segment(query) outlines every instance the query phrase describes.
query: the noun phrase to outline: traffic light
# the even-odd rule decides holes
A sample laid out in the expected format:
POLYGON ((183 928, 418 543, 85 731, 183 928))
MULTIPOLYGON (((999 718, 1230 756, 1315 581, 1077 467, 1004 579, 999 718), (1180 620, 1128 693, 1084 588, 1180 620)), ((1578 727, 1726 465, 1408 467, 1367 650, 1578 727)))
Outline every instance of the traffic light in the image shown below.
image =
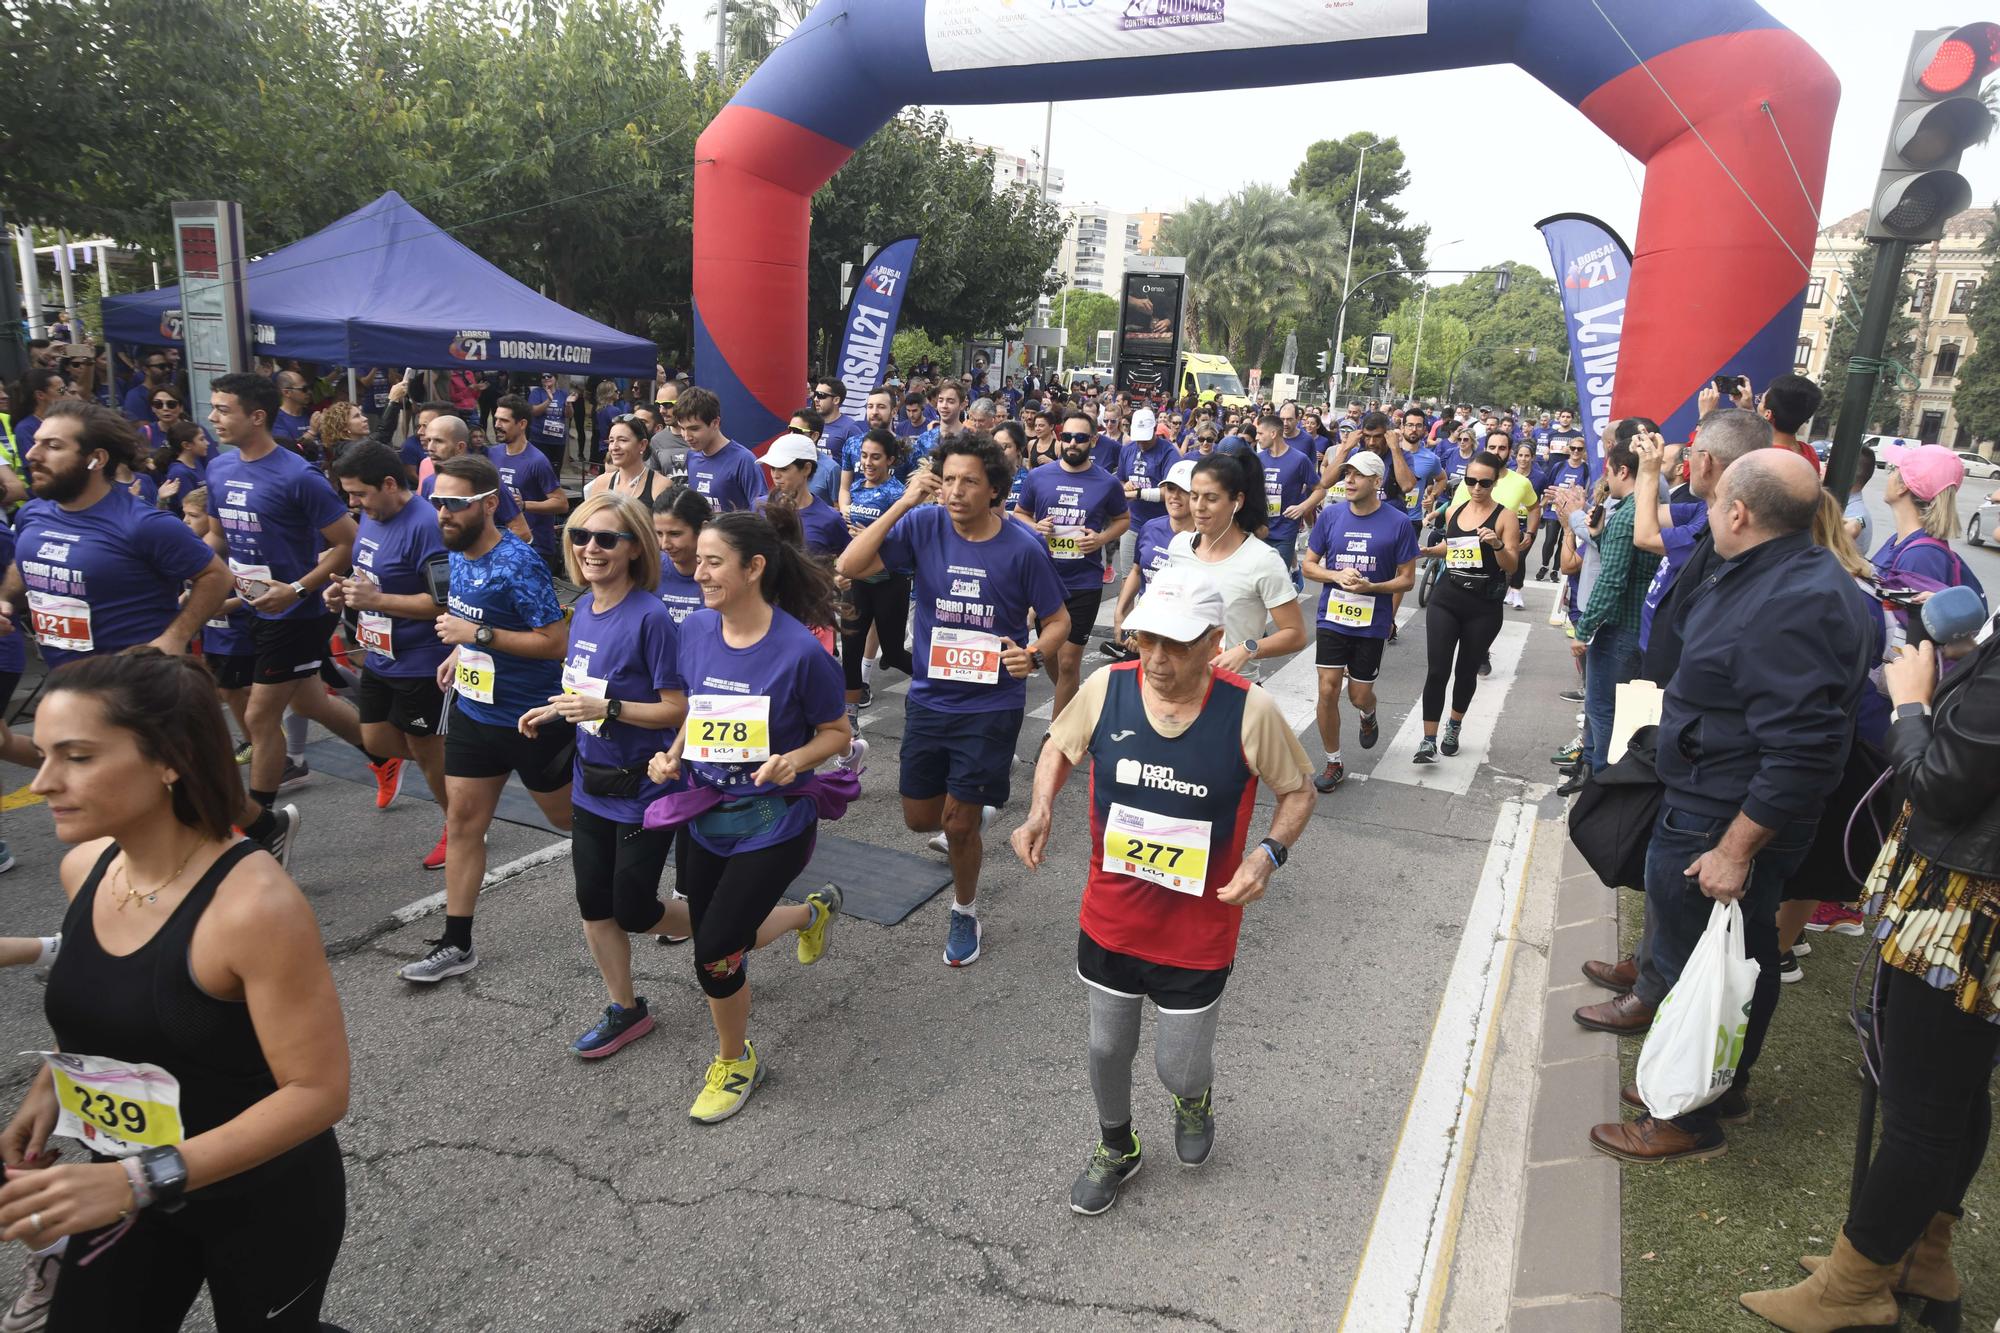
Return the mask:
POLYGON ((1323 374, 1327 372, 1329 365, 1329 352, 1325 350, 1321 350, 1317 355, 1317 367, 1319 372, 1323 374))
POLYGON ((1964 150, 1988 138, 1993 118, 1979 95, 1981 81, 2000 67, 2000 24, 1981 22, 1960 27, 1923 31, 1915 35, 1865 235, 1874 240, 1930 241, 1940 238, 1947 218, 1971 206, 1971 186, 1957 170, 1964 150))

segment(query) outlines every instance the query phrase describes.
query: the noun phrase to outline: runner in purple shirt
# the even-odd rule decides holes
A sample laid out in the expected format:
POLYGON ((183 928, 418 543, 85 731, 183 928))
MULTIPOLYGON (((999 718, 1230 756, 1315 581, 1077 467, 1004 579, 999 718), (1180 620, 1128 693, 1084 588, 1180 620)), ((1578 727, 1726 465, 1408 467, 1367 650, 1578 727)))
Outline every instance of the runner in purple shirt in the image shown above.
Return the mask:
POLYGON ((548 561, 556 561, 556 530, 569 510, 569 498, 547 456, 529 443, 529 408, 525 399, 510 393, 499 400, 493 413, 493 427, 501 442, 486 450, 526 517, 530 531, 530 544, 548 561))
POLYGON ((684 390, 674 404, 675 421, 689 449, 685 460, 688 485, 707 499, 717 512, 751 510, 768 490, 756 454, 723 434, 719 401, 713 393, 697 386, 684 390))
POLYGON ((1071 413, 1058 440, 1063 450, 1058 460, 1032 470, 1023 484, 1015 514, 1033 526, 1046 544, 1065 588, 1070 633, 1049 668, 1055 691, 1053 715, 1060 714, 1080 685, 1082 655, 1098 616, 1105 587, 1104 550, 1114 550, 1132 521, 1124 484, 1091 462, 1084 443, 1076 437, 1086 434, 1087 418, 1071 413))
POLYGON ((887 568, 915 570, 914 679, 906 699, 899 785, 906 826, 921 833, 939 830, 952 866, 954 896, 944 957, 948 965, 965 966, 979 957, 981 930, 975 901, 983 851, 981 835, 990 808, 1006 804, 1025 705, 1025 678, 1070 637, 1064 587, 1040 537, 1000 509, 1012 479, 1003 449, 989 438, 959 433, 946 437, 889 510, 856 536, 837 564, 840 576, 861 581, 887 568), (1028 612, 1038 616, 1039 638, 1027 640, 1028 612))
POLYGON ((760 511, 773 500, 790 505, 796 514, 808 554, 831 560, 849 545, 849 530, 838 510, 813 495, 811 485, 820 455, 809 436, 794 431, 773 442, 762 462, 771 469, 773 489, 757 506, 760 511))

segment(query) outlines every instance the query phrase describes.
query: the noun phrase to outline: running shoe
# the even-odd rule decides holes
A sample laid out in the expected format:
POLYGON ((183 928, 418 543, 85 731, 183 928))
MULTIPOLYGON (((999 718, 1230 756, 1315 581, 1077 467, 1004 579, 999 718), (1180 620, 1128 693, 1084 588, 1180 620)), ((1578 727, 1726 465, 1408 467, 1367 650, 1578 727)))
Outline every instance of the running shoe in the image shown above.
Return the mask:
POLYGON ((1456 720, 1447 720, 1443 727, 1439 744, 1440 752, 1446 756, 1455 756, 1459 751, 1461 722, 1456 720))
MULTIPOLYGON (((655 937, 658 943, 663 946, 679 945, 687 943, 691 937, 687 935, 674 935, 662 934, 655 937)), ((686 896, 675 889, 671 895, 673 900, 683 902, 687 901, 686 896)))
MULTIPOLYGON (((927 849, 942 855, 949 855, 949 844, 946 832, 942 828, 927 841, 927 849)), ((997 811, 997 807, 985 806, 982 810, 980 827, 982 834, 990 824, 997 811)))
POLYGON ((859 777, 865 770, 863 762, 869 749, 869 743, 857 735, 852 739, 849 751, 844 755, 835 759, 832 765, 836 770, 849 771, 859 777))
POLYGON ((1122 1154, 1100 1142, 1094 1147, 1090 1159, 1072 1187, 1070 1206, 1078 1214, 1092 1216, 1105 1212, 1115 1204, 1121 1187, 1137 1174, 1142 1162, 1141 1149, 1135 1132, 1131 1152, 1122 1154))
POLYGON ((840 909, 842 902, 842 890, 836 885, 830 883, 807 895, 807 904, 813 911, 813 918, 810 924, 799 931, 796 950, 798 961, 803 965, 811 965, 825 953, 827 927, 840 909))
MULTIPOLYGON (((0 873, 5 873, 15 868, 18 863, 5 841, 0 840, 0 873)), ((1 1329, 0 1333, 5 1333, 1 1329)))
POLYGON ((1363 749, 1372 749, 1379 740, 1380 730, 1378 716, 1374 713, 1365 713, 1360 715, 1359 728, 1359 743, 1363 749))
POLYGON ((1806 940, 1801 938, 1790 951, 1794 957, 1799 958, 1810 956, 1813 946, 1806 940))
POLYGON ((1413 762, 1420 764, 1433 764, 1437 761, 1438 747, 1435 737, 1426 736, 1421 741, 1413 757, 1413 762))
POLYGON ((271 812, 276 825, 269 837, 262 841, 263 847, 280 862, 281 868, 287 869, 302 825, 302 815, 295 805, 287 804, 271 812))
POLYGON ((1102 580, 1103 584, 1108 585, 1112 584, 1116 578, 1116 572, 1112 566, 1106 565, 1103 571, 1102 580))
POLYGON ((1838 935, 1859 936, 1864 933, 1863 916, 1848 905, 1823 901, 1816 910, 1804 929, 1815 933, 1830 931, 1838 935))
POLYGON ((1579 742, 1572 742, 1550 756, 1550 762, 1559 767, 1568 767, 1577 764, 1581 758, 1582 748, 1579 742))
POLYGON ((1387 644, 1393 646, 1398 643, 1399 633, 1399 627, 1392 623, 1387 640, 1387 644))
POLYGON ((743 1057, 736 1060, 716 1059, 710 1065, 703 1090, 690 1108, 690 1118, 705 1123, 715 1123, 735 1115, 764 1078, 764 1069, 751 1042, 745 1039, 743 1057))
POLYGON ((237 744, 235 748, 235 762, 240 765, 246 765, 250 762, 254 749, 253 745, 250 741, 246 740, 237 744))
POLYGON ((1803 969, 1797 961, 1795 949, 1782 952, 1779 961, 1779 979, 1782 984, 1789 984, 1804 981, 1803 969))
POLYGON ((1564 701, 1581 704, 1586 701, 1583 691, 1579 689, 1571 689, 1560 692, 1558 698, 1564 701))
POLYGON ((854 707, 858 709, 867 709, 872 705, 873 699, 872 685, 864 684, 860 691, 860 698, 854 707))
POLYGON ((277 789, 281 792, 294 789, 310 781, 312 774, 307 762, 302 758, 295 761, 289 755, 277 789))
POLYGON ((1478 669, 1478 675, 1482 678, 1490 677, 1492 670, 1492 664, 1489 656, 1482 661, 1478 669))
POLYGON ((376 781, 376 809, 385 811, 394 804, 402 788, 405 770, 405 761, 391 756, 379 764, 369 764, 376 781))
POLYGON ((441 869, 445 867, 447 858, 447 834, 446 830, 441 830, 439 838, 434 848, 423 858, 422 867, 426 869, 441 869))
POLYGON ((1179 1160, 1184 1166, 1195 1167, 1204 1164, 1212 1149, 1214 1138, 1214 1122, 1210 1088, 1198 1099, 1185 1099, 1173 1095, 1175 1149, 1179 1160))
POLYGON ((1313 784, 1316 790, 1322 793, 1330 792, 1343 783, 1346 775, 1343 762, 1329 761, 1325 766, 1322 772, 1313 779, 1313 784))
POLYGON ((572 1050, 579 1056, 586 1059, 606 1058, 654 1029, 654 1019, 649 1013, 645 997, 636 997, 635 1007, 628 1009, 614 1003, 607 1005, 601 1020, 572 1044, 572 1050))
POLYGON ((30 1257, 26 1262, 22 1286, 14 1301, 0 1318, 0 1333, 34 1333, 45 1328, 60 1269, 61 1251, 30 1257))
POLYGON ((970 965, 981 956, 982 929, 979 918, 953 909, 949 912, 947 942, 943 957, 948 966, 961 967, 970 965))
POLYGON ((479 964, 475 949, 450 945, 441 938, 431 942, 432 948, 424 958, 405 965, 397 974, 405 981, 424 984, 433 984, 449 977, 464 974, 474 969, 479 964))
POLYGON ((1125 662, 1135 660, 1138 655, 1132 649, 1114 640, 1105 640, 1099 644, 1100 653, 1116 662, 1125 662))

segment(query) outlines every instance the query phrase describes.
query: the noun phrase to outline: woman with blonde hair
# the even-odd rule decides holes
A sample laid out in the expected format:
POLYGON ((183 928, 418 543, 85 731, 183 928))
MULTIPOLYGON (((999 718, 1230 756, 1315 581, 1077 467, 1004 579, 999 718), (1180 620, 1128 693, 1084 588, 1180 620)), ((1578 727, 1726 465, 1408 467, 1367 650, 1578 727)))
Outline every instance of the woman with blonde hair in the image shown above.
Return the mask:
POLYGON ((643 827, 645 808, 677 784, 648 780, 648 758, 671 745, 687 711, 687 694, 678 670, 679 640, 675 621, 657 594, 662 557, 649 513, 628 496, 602 492, 584 500, 566 521, 563 552, 568 578, 587 591, 574 605, 560 693, 519 719, 519 730, 532 739, 540 726, 560 720, 576 724, 571 862, 586 938, 611 997, 602 1018, 571 1046, 583 1059, 605 1058, 650 1031, 653 1024, 645 999, 634 994, 628 934, 691 935, 686 903, 662 904, 657 891, 675 832, 643 827))
POLYGON ((311 435, 316 447, 316 462, 323 468, 331 465, 350 444, 370 437, 371 429, 365 416, 357 405, 343 401, 334 401, 314 416, 311 435))
POLYGON ((1964 478, 1964 462, 1951 450, 1935 444, 1885 446, 1882 452, 1890 473, 1882 495, 1893 516, 1895 531, 1873 554, 1874 568, 1883 575, 1906 574, 1928 582, 1913 586, 1937 588, 1966 585, 1985 595, 1983 587, 1948 544, 1958 534, 1957 495, 1964 478))

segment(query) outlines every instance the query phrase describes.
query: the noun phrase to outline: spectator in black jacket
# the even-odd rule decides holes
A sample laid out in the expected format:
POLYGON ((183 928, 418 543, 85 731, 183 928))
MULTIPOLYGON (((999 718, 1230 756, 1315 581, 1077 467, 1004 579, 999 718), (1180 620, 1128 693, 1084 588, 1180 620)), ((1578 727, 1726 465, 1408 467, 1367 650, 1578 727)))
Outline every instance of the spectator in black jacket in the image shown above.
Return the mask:
POLYGON ((1790 453, 1758 449, 1730 465, 1709 504, 1710 537, 1721 563, 1678 602, 1676 628, 1685 647, 1663 700, 1656 766, 1665 791, 1646 860, 1647 936, 1641 970, 1656 973, 1670 990, 1708 924, 1713 900, 1743 903, 1746 947, 1761 969, 1733 1085, 1718 1101, 1671 1121, 1642 1118, 1593 1128, 1592 1145, 1623 1160, 1643 1162, 1717 1156, 1726 1148, 1720 1124, 1748 1117, 1747 1085, 1780 991, 1776 914, 1783 885, 1809 851, 1820 811, 1842 775, 1852 734, 1852 718, 1876 646, 1872 610, 1849 573, 1810 537, 1820 491, 1810 464, 1790 453))

